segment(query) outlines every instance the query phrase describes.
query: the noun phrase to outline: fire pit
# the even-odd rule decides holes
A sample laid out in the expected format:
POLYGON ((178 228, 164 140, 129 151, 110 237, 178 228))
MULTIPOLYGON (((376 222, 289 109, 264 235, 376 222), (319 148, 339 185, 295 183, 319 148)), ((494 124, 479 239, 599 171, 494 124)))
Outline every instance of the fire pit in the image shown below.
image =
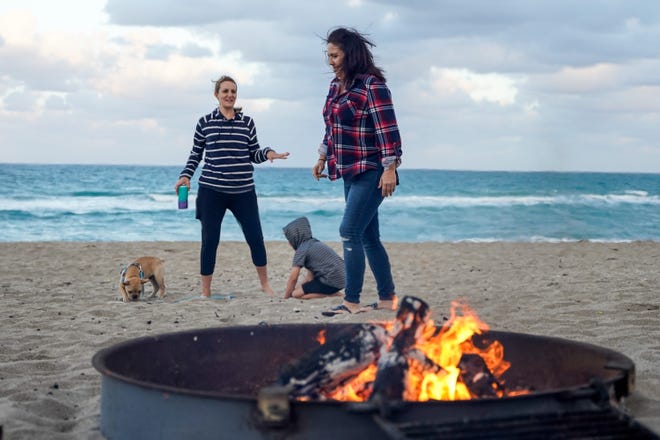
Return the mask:
POLYGON ((499 331, 489 331, 481 337, 496 339, 504 345, 506 360, 512 364, 502 377, 508 387, 530 389, 528 394, 511 397, 468 400, 411 402, 382 400, 354 403, 331 401, 299 401, 291 399, 284 387, 275 386, 282 367, 319 347, 318 335, 323 332, 327 340, 361 326, 357 324, 291 324, 229 327, 195 330, 135 339, 99 351, 91 361, 102 376, 101 431, 109 439, 234 439, 435 438, 481 438, 487 431, 489 438, 641 438, 658 439, 656 435, 619 410, 619 402, 633 391, 635 375, 633 362, 626 356, 606 348, 562 339, 499 331))

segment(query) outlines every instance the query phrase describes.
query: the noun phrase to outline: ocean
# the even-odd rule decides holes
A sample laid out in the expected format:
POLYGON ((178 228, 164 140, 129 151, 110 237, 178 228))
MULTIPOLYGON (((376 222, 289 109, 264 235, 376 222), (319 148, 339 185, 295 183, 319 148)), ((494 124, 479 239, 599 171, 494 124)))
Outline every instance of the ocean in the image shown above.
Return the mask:
MULTIPOLYGON (((387 242, 490 242, 499 241, 522 242, 552 242, 585 240, 603 242, 624 242, 636 240, 660 241, 660 174, 555 172, 503 172, 416 170, 403 167, 399 170, 401 184, 393 197, 385 200, 380 210, 381 238, 387 242)), ((182 167, 172 166, 50 165, 0 164, 0 172, 5 183, 0 199, 0 242, 45 241, 199 241, 200 227, 195 215, 196 178, 189 199, 189 209, 178 209, 173 186, 182 167)), ((338 230, 343 210, 343 187, 341 181, 314 180, 308 168, 285 168, 267 163, 255 166, 255 179, 265 240, 284 241, 282 227, 299 216, 308 216, 315 237, 324 241, 339 241, 338 230)), ((221 240, 244 240, 234 216, 228 212, 223 224, 221 240)))

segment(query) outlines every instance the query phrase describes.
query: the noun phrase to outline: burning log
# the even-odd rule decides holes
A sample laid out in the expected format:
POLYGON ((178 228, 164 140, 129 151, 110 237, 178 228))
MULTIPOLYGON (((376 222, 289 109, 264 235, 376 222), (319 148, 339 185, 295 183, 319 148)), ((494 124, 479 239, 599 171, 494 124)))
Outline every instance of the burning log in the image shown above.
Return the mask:
POLYGON ((407 383, 407 375, 409 367, 409 361, 411 357, 417 359, 422 365, 432 369, 441 369, 421 352, 414 347, 429 317, 430 311, 428 304, 417 298, 406 296, 402 300, 396 315, 393 329, 390 336, 392 341, 387 352, 378 359, 377 366, 377 373, 370 399, 403 400, 405 392, 408 388, 407 383))
POLYGON ((316 399, 321 398, 357 375, 367 367, 377 362, 382 347, 386 345, 387 337, 387 332, 384 327, 372 324, 362 324, 357 327, 346 330, 291 366, 280 374, 278 384, 291 388, 290 396, 316 399))
POLYGON ((498 397, 498 392, 504 392, 504 388, 496 379, 488 368, 485 362, 481 356, 477 354, 468 353, 462 355, 461 359, 458 365, 461 371, 461 379, 473 396, 480 397, 498 397))

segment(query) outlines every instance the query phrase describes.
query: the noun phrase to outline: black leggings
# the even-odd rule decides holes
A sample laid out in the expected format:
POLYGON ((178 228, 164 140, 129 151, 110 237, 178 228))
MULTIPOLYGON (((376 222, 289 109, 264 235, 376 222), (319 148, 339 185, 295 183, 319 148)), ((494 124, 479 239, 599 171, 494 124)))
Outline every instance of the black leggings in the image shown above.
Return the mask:
POLYGON ((199 187, 196 202, 196 217, 201 223, 201 231, 202 239, 200 257, 200 275, 212 275, 215 267, 217 249, 220 239, 221 226, 225 214, 228 208, 237 220, 243 232, 246 241, 250 249, 252 259, 254 266, 265 266, 267 262, 266 251, 260 221, 256 194, 255 190, 238 194, 231 194, 223 193, 204 187, 199 187))

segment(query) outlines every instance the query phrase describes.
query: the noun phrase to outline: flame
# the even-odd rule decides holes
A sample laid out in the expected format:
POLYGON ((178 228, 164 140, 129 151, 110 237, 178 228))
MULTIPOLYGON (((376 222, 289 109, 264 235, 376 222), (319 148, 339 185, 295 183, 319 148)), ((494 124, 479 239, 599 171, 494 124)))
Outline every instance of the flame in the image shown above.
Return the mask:
MULTIPOLYGON (((413 401, 444 400, 464 400, 479 397, 472 395, 468 386, 462 381, 460 363, 463 354, 477 354, 482 358, 490 373, 502 385, 501 375, 508 370, 511 364, 504 359, 504 348, 499 341, 492 341, 484 347, 477 346, 473 341, 473 335, 480 335, 489 330, 488 325, 479 319, 475 312, 465 304, 454 300, 451 305, 450 318, 440 329, 432 320, 427 321, 419 333, 414 349, 424 356, 410 356, 404 400, 413 401), (436 368, 429 368, 429 358, 436 368), (426 356, 426 360, 417 358, 426 356)), ((377 373, 377 367, 374 363, 347 382, 336 388, 326 396, 330 399, 344 401, 363 401, 367 400, 377 373)), ((504 391, 493 386, 494 395, 504 397, 504 391)), ((390 333, 394 327, 393 322, 382 323, 390 333)), ((506 395, 516 395, 524 392, 508 392, 506 395)), ((484 375, 478 372, 476 379, 484 375)))
POLYGON ((324 345, 326 341, 326 332, 325 330, 321 330, 317 335, 316 339, 319 344, 320 345, 324 345))
MULTIPOLYGON (((419 347, 431 360, 442 367, 441 373, 413 374, 412 382, 419 383, 418 401, 432 400, 458 400, 471 399, 472 397, 466 385, 459 380, 460 370, 459 363, 463 354, 479 354, 494 377, 499 377, 510 367, 510 363, 504 360, 504 349, 500 341, 494 341, 484 348, 476 347, 472 341, 473 335, 480 335, 489 330, 488 325, 479 319, 475 312, 465 304, 455 301, 452 302, 450 318, 435 336, 435 325, 431 322, 425 327, 425 334, 419 347)), ((498 396, 502 397, 502 391, 496 391, 498 396)))
POLYGON ((368 399, 370 390, 370 384, 373 383, 377 373, 377 367, 375 364, 371 364, 358 375, 342 387, 338 387, 328 396, 330 399, 342 401, 364 401, 368 399))

